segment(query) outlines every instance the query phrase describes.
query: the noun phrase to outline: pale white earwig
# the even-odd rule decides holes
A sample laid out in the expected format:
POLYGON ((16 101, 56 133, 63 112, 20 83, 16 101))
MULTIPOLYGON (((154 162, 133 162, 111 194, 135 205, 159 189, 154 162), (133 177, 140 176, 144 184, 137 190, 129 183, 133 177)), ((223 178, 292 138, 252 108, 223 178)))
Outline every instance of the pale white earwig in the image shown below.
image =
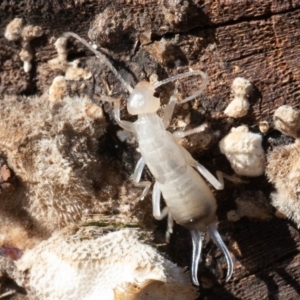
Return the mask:
MULTIPOLYGON (((169 126, 176 102, 181 104, 191 100, 201 94, 207 83, 207 75, 200 70, 187 72, 152 84, 145 81, 140 82, 133 88, 126 82, 103 54, 93 48, 84 40, 74 33, 64 33, 66 37, 72 36, 80 41, 86 46, 110 68, 130 94, 127 103, 127 110, 132 115, 137 115, 137 121, 133 123, 120 120, 120 100, 105 96, 101 96, 101 100, 105 101, 114 102, 114 115, 117 122, 122 128, 135 134, 142 157, 138 161, 134 171, 133 180, 136 186, 145 188, 140 198, 143 199, 148 193, 151 183, 147 181, 140 182, 141 177, 144 166, 148 166, 156 181, 153 188, 152 198, 153 204, 153 214, 156 219, 160 220, 168 216, 167 235, 172 234, 173 220, 190 230, 193 243, 193 250, 191 271, 193 283, 199 285, 197 276, 199 263, 201 259, 201 251, 202 245, 201 232, 208 231, 213 240, 223 253, 227 261, 228 267, 226 281, 231 278, 233 271, 233 263, 229 251, 219 235, 216 225, 216 200, 209 187, 195 169, 213 185, 218 190, 223 189, 224 183, 222 173, 217 171, 218 180, 203 166, 191 157, 188 151, 178 144, 176 138, 165 129, 169 126), (160 98, 154 97, 155 89, 169 82, 194 75, 201 75, 202 81, 200 88, 192 95, 180 101, 175 95, 171 96, 166 108, 163 120, 156 113, 160 106, 160 98), (167 206, 161 210, 160 206, 161 194, 162 193, 167 206)), ((196 132, 192 130, 176 135, 182 137, 196 132)))

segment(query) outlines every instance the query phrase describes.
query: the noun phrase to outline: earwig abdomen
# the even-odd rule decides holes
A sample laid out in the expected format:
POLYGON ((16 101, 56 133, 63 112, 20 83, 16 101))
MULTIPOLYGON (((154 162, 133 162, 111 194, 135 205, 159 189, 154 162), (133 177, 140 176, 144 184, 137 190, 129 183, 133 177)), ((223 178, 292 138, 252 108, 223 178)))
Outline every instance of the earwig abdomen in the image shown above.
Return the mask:
POLYGON ((215 221, 216 215, 215 216, 217 205, 214 196, 210 189, 202 178, 192 167, 188 166, 184 174, 177 174, 176 179, 159 185, 167 206, 175 221, 179 224, 190 230, 194 230, 207 231, 208 225, 215 221))

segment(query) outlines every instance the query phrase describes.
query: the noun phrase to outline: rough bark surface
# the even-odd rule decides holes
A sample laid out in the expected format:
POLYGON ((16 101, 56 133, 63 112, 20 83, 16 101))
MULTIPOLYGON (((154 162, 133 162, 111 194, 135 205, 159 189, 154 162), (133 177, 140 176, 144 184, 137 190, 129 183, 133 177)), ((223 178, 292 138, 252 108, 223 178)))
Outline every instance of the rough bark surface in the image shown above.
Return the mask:
MULTIPOLYGON (((4 94, 32 96, 47 92, 55 76, 61 75, 61 71, 52 71, 47 62, 57 56, 53 43, 63 32, 72 31, 86 39, 90 39, 102 48, 125 79, 132 84, 146 78, 155 72, 161 79, 177 74, 178 70, 203 69, 209 75, 209 83, 204 93, 190 105, 176 109, 171 129, 178 129, 180 121, 187 121, 187 129, 208 121, 213 136, 204 147, 199 145, 201 138, 193 137, 182 142, 192 154, 212 172, 218 169, 232 174, 229 164, 218 149, 217 142, 233 127, 246 123, 252 131, 258 132, 259 121, 268 121, 272 128, 272 118, 274 110, 285 103, 299 108, 300 88, 300 1, 259 0, 179 1, 130 0, 126 1, 90 0, 69 1, 12 0, 0 2, 0 99, 4 94), (6 25, 16 17, 23 18, 25 23, 41 26, 45 34, 31 42, 33 51, 32 70, 28 73, 23 72, 23 62, 19 59, 20 43, 6 40, 4 34, 6 25), (243 76, 253 83, 255 90, 250 98, 251 108, 247 116, 236 120, 227 117, 222 113, 230 100, 230 88, 233 78, 243 76)), ((269 196, 272 189, 265 176, 249 179, 249 184, 237 186, 229 182, 223 191, 217 192, 219 228, 236 259, 233 278, 227 284, 223 281, 226 265, 224 258, 207 237, 203 253, 203 260, 199 272, 201 299, 298 299, 300 294, 300 238, 296 225, 286 220, 275 217, 273 210, 270 214, 269 196), (227 212, 236 207, 235 198, 255 197, 257 191, 261 191, 263 205, 268 207, 266 220, 258 220, 243 218, 237 222, 229 222, 226 218, 227 212)), ((93 74, 92 78, 84 81, 84 88, 77 82, 69 81, 68 86, 71 94, 85 94, 92 98, 97 95, 106 94, 110 88, 115 96, 126 97, 126 93, 115 77, 82 45, 71 39, 68 43, 68 60, 80 59, 82 65, 88 68, 93 74)), ((104 161, 118 160, 111 166, 127 181, 123 188, 129 193, 132 188, 129 179, 138 157, 133 145, 118 142, 116 136, 118 129, 114 123, 109 105, 104 105, 108 124, 107 133, 101 140, 99 154, 104 161), (116 142, 119 148, 115 150, 116 142)), ((163 249, 180 266, 190 265, 191 243, 189 232, 177 225, 169 245, 163 249)), ((271 129, 264 137, 264 149, 269 150, 276 146, 290 141, 271 129)), ((4 184, 13 185, 15 180, 3 180, 5 162, 1 157, 0 198, 5 191, 4 184)), ((172 91, 172 86, 161 88, 161 101, 165 104, 172 91)), ((20 290, 16 288, 17 294, 10 299, 26 299, 20 290)), ((11 283, 2 282, 2 293, 11 288, 11 283)), ((124 109, 121 114, 124 119, 133 120, 124 109)), ((159 236, 163 236, 164 228, 158 227, 159 236)), ((110 180, 111 190, 119 189, 110 180)), ((187 84, 184 88, 189 91, 194 87, 187 84)), ((151 207, 147 204, 147 211, 151 217, 151 207)), ((138 210, 143 209, 144 204, 138 204, 138 210)), ((2 274, 8 273, 1 266, 2 274)), ((147 171, 145 177, 151 178, 147 171)), ((105 193, 110 194, 108 186, 105 193)))

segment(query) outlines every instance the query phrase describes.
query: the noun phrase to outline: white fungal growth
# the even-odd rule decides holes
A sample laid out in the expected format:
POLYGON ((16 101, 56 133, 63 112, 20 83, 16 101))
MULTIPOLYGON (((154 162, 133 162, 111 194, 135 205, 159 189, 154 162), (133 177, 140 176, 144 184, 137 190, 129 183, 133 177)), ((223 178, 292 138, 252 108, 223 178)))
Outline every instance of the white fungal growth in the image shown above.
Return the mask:
POLYGON ((296 138, 296 140, 294 144, 285 145, 276 147, 273 151, 268 154, 267 161, 266 173, 269 179, 274 185, 277 191, 271 194, 272 204, 274 206, 282 213, 295 222, 300 229, 300 204, 299 200, 300 190, 300 141, 299 137, 300 123, 300 111, 288 105, 280 106, 275 112, 273 118, 276 129, 289 136, 296 138))
MULTIPOLYGON (((99 158, 97 151, 100 137, 105 133, 106 124, 102 109, 85 97, 66 97, 59 101, 59 106, 52 110, 53 100, 49 100, 51 94, 30 98, 11 96, 5 96, 1 102, 0 117, 0 154, 6 158, 8 164, 20 181, 18 188, 11 196, 1 196, 1 205, 16 206, 13 215, 21 215, 20 210, 28 214, 27 219, 32 220, 38 229, 44 230, 47 234, 72 222, 80 220, 83 214, 92 211, 102 212, 99 206, 99 192, 93 187, 93 183, 97 186, 102 179, 102 162, 99 158)), ((0 226, 2 229, 4 220, 1 214, 0 226)), ((51 95, 59 95, 59 89, 56 85, 57 91, 51 95)), ((117 183, 117 176, 113 175, 117 183)))
POLYGON ((69 63, 69 67, 66 69, 65 78, 68 80, 73 80, 78 81, 82 79, 85 80, 90 79, 92 75, 90 71, 87 69, 81 68, 77 65, 79 65, 79 60, 72 61, 74 62, 69 63))
POLYGON ((240 118, 246 115, 247 115, 249 108, 249 103, 248 101, 249 95, 253 87, 251 83, 248 80, 241 77, 236 77, 238 78, 235 78, 232 84, 232 93, 234 98, 232 101, 227 107, 224 112, 226 115, 235 118, 240 118))
POLYGON ((223 154, 225 154, 230 163, 232 168, 238 175, 254 177, 252 176, 259 176, 264 173, 265 163, 265 156, 264 151, 262 147, 262 139, 261 135, 250 132, 247 126, 243 125, 236 128, 232 128, 229 134, 222 139, 219 144, 220 149, 223 154))
POLYGON ((42 28, 40 26, 26 25, 22 30, 21 35, 23 39, 23 41, 30 41, 35 38, 40 37, 43 33, 42 28))
POLYGON ((66 234, 66 230, 55 233, 52 237, 32 249, 25 252, 23 256, 16 264, 19 271, 24 272, 28 271, 28 282, 19 282, 29 286, 30 290, 41 300, 78 299, 92 300, 97 299, 107 300, 124 299, 162 299, 169 300, 196 299, 198 295, 197 290, 190 282, 188 273, 163 257, 153 248, 140 242, 135 231, 131 230, 122 230, 101 236, 101 229, 96 227, 83 227, 77 230, 73 227, 66 234))
POLYGON ((32 67, 31 61, 33 57, 32 53, 31 48, 28 43, 28 46, 26 48, 22 48, 22 49, 19 54, 20 59, 24 62, 23 67, 23 68, 26 73, 30 71, 32 67))
POLYGON ((274 206, 282 213, 295 222, 300 229, 300 204, 299 200, 300 190, 300 149, 299 140, 298 138, 294 144, 293 144, 276 147, 273 151, 268 154, 267 159, 268 161, 266 169, 266 173, 270 181, 276 187, 276 192, 271 194, 272 204, 274 206))
POLYGON ((259 124, 259 129, 262 134, 265 134, 269 131, 270 127, 269 123, 266 121, 260 121, 259 124))
POLYGON ((20 39, 21 33, 23 26, 23 20, 20 18, 16 18, 10 22, 6 27, 4 35, 7 40, 11 41, 15 41, 19 39, 20 39))
POLYGON ((275 112, 273 117, 275 128, 281 132, 289 136, 296 138, 299 136, 300 126, 300 110, 292 107, 288 105, 283 105, 278 108, 275 112))
POLYGON ((67 90, 67 86, 66 81, 64 76, 59 76, 55 77, 49 89, 49 98, 50 102, 54 103, 58 103, 59 102, 63 99, 66 94, 67 90))
POLYGON ((15 18, 14 20, 10 22, 7 26, 4 34, 5 38, 11 41, 21 40, 22 49, 19 54, 20 58, 23 62, 23 68, 26 73, 30 71, 32 67, 31 61, 33 57, 32 50, 30 45, 30 41, 35 38, 40 37, 43 33, 42 28, 39 26, 27 25, 23 27, 23 20, 19 18, 15 18))
POLYGON ((70 62, 67 61, 67 38, 63 37, 59 37, 54 44, 54 45, 57 51, 58 56, 52 60, 48 61, 49 66, 54 70, 57 70, 65 72, 65 79, 68 80, 73 80, 78 81, 83 79, 84 80, 90 79, 92 75, 90 71, 86 69, 79 67, 79 60, 77 60, 70 62))
POLYGON ((239 212, 236 210, 231 210, 227 212, 227 220, 231 221, 232 222, 236 222, 240 220, 242 216, 240 216, 239 212))
MULTIPOLYGON (((1 209, 0 214, 1 220, 0 245, 9 245, 17 248, 22 251, 29 248, 33 247, 37 243, 41 242, 41 238, 37 236, 30 230, 26 227, 26 223, 22 221, 7 215, 2 206, 1 209)), ((3 197, 0 199, 3 200, 3 197)))
POLYGON ((66 50, 67 42, 67 38, 63 37, 59 37, 61 38, 58 38, 54 44, 54 45, 56 49, 58 54, 58 58, 63 59, 61 60, 66 60, 67 58, 67 48, 66 50))
POLYGON ((67 48, 66 50, 67 42, 67 38, 63 37, 59 37, 54 44, 55 47, 58 55, 57 57, 49 61, 48 62, 48 63, 53 70, 60 70, 65 71, 67 67, 67 48))

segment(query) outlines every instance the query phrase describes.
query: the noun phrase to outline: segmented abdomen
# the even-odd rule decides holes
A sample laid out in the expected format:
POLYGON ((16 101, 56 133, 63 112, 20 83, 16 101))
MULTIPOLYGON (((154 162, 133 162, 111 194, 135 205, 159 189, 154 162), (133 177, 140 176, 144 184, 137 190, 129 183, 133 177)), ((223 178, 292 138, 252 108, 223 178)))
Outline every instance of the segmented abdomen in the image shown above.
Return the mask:
POLYGON ((191 166, 187 166, 186 172, 182 174, 177 174, 176 179, 168 181, 163 184, 159 184, 161 190, 170 213, 171 213, 175 221, 181 225, 190 229, 200 229, 192 227, 197 223, 208 225, 212 222, 215 216, 216 208, 216 202, 213 194, 201 176, 191 166))

